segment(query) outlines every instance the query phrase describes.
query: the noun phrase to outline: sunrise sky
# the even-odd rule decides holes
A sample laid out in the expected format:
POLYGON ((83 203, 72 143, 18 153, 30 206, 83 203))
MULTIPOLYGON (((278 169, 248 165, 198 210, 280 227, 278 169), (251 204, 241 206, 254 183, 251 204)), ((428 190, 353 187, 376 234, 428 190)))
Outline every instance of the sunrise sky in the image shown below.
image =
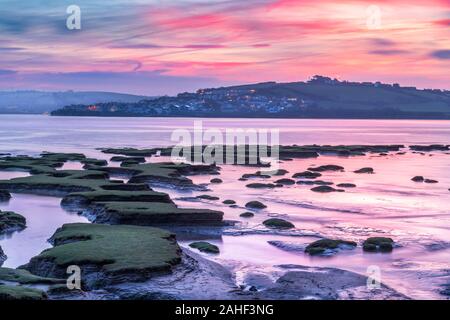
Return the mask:
POLYGON ((0 0, 0 90, 19 89, 64 90, 94 90, 124 92, 150 95, 173 94, 205 87, 266 81, 303 81, 316 74, 357 81, 380 81, 421 87, 450 89, 450 0, 349 0, 345 1, 289 0, 117 0, 113 1, 95 0, 0 0), (67 6, 77 4, 81 9, 82 30, 66 29, 67 6), (380 24, 372 23, 373 5, 381 11, 380 24))

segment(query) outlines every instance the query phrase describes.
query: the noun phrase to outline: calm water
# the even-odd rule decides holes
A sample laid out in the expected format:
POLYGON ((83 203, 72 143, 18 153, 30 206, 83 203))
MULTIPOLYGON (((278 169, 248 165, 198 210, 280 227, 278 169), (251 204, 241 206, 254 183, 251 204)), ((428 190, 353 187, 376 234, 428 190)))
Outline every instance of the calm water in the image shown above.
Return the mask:
MULTIPOLYGON (((269 190, 248 189, 238 178, 244 173, 252 173, 258 169, 238 166, 223 166, 221 176, 223 184, 211 186, 211 193, 220 196, 222 200, 234 199, 240 207, 233 208, 214 202, 193 202, 178 200, 179 205, 189 207, 217 208, 225 212, 225 218, 242 222, 221 236, 209 239, 221 247, 221 254, 214 259, 233 268, 244 280, 247 273, 270 273, 279 271, 277 264, 292 264, 337 267, 365 274, 368 265, 378 265, 381 269, 383 282, 414 298, 445 298, 439 294, 442 284, 450 282, 450 213, 448 209, 450 201, 450 154, 435 152, 431 156, 416 154, 343 158, 324 156, 317 159, 301 159, 283 163, 281 167, 290 171, 287 177, 312 165, 339 164, 346 168, 345 172, 323 174, 323 179, 337 183, 348 182, 355 183, 358 187, 344 193, 320 194, 309 191, 310 187, 297 185, 269 190), (368 254, 359 249, 342 252, 332 257, 308 257, 301 250, 309 243, 317 239, 316 235, 353 240, 360 242, 370 236, 379 235, 392 237, 400 245, 391 254, 368 254), (297 229, 289 232, 269 233, 260 224, 270 216, 280 216, 293 222, 297 229), (244 210, 243 205, 249 200, 261 200, 269 207, 248 220, 238 217, 244 210), (417 184, 409 180, 416 174, 439 180, 438 184, 417 184), (376 175, 356 175, 352 171, 365 166, 375 167, 376 175)), ((0 116, 0 152, 11 152, 15 154, 35 154, 44 150, 51 151, 81 152, 97 158, 110 158, 94 149, 101 147, 145 147, 174 145, 170 138, 173 129, 192 129, 194 119, 126 118, 75 118, 36 116, 0 116)), ((204 128, 279 128, 281 144, 413 144, 450 143, 450 121, 308 120, 210 119, 203 122, 204 128)), ((9 257, 4 266, 16 267, 49 246, 46 241, 62 223, 87 220, 67 213, 59 207, 59 199, 24 195, 14 195, 9 204, 0 204, 0 209, 14 210, 27 216, 29 228, 0 241, 0 245, 9 257)), ((173 198, 200 194, 160 189, 171 194, 173 198)), ((0 172, 0 180, 25 175, 18 172, 0 172)), ((208 182, 211 177, 197 176, 192 179, 197 183, 208 182)), ((80 168, 78 163, 69 163, 66 168, 80 168)))

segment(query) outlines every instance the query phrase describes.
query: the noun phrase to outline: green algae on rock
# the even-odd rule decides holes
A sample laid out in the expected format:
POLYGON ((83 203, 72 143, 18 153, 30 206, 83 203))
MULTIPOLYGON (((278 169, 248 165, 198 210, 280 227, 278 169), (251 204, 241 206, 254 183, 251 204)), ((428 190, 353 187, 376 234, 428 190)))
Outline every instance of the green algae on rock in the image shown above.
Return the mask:
POLYGON ((40 290, 32 288, 21 286, 14 286, 4 285, 0 284, 0 300, 46 300, 47 298, 46 293, 40 290))
POLYGON ((114 283, 138 281, 144 281, 153 276, 171 272, 173 266, 181 262, 181 251, 176 242, 173 234, 165 230, 149 227, 122 225, 111 225, 77 223, 64 225, 56 231, 50 240, 55 247, 44 251, 39 255, 32 258, 23 268, 36 275, 46 277, 63 278, 66 274, 66 268, 71 265, 79 265, 82 273, 82 287, 89 289, 95 288, 114 283))
POLYGON ((214 254, 219 254, 220 252, 219 248, 217 246, 204 241, 200 241, 198 242, 194 242, 188 245, 192 248, 198 249, 200 251, 205 253, 214 254))
POLYGON ((288 229, 295 228, 295 226, 290 222, 283 219, 276 218, 272 218, 267 220, 266 220, 262 223, 267 227, 277 229, 288 229))
POLYGON ((0 235, 7 233, 9 233, 22 230, 26 228, 26 218, 21 215, 14 212, 6 211, 1 211, 0 209, 0 235))
POLYGON ((384 237, 373 237, 366 239, 363 244, 363 249, 364 251, 373 252, 390 252, 393 250, 393 246, 394 242, 393 239, 384 237))
POLYGON ((66 284, 66 279, 61 279, 41 277, 32 274, 28 271, 23 269, 0 268, 0 281, 14 282, 20 284, 66 284))
POLYGON ((246 203, 245 207, 253 209, 262 209, 267 208, 267 206, 261 202, 259 201, 251 201, 246 203))
POLYGON ((305 252, 311 255, 317 255, 330 254, 335 253, 338 249, 342 248, 347 249, 354 249, 357 245, 357 243, 352 241, 338 240, 326 239, 322 239, 314 242, 310 244, 305 248, 305 252))
POLYGON ((223 212, 207 209, 200 209, 194 208, 190 209, 182 208, 178 208, 174 203, 160 202, 125 202, 112 201, 108 202, 98 202, 92 210, 89 210, 89 215, 96 217, 92 220, 96 223, 121 224, 147 226, 169 224, 173 226, 184 225, 190 225, 195 226, 206 225, 211 226, 222 225, 223 212))

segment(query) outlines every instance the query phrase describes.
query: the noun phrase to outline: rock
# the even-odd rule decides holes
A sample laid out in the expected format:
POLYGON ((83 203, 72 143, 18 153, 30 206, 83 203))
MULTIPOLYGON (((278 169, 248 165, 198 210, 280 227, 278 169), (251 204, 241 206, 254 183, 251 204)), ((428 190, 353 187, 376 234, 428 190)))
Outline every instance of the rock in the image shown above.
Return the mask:
POLYGON ((284 178, 286 179, 280 179, 275 181, 276 184, 287 185, 291 185, 295 184, 295 180, 284 178))
POLYGON ((17 286, 1 285, 0 283, 0 300, 43 300, 47 299, 46 293, 40 290, 26 287, 22 286, 17 286))
POLYGON ((66 279, 47 278, 38 276, 32 274, 26 270, 22 269, 0 268, 0 281, 10 282, 18 284, 36 285, 61 284, 66 284, 66 279))
POLYGON ((291 177, 296 178, 314 179, 317 178, 321 176, 322 176, 322 174, 318 172, 305 171, 303 172, 296 173, 291 177))
POLYGON ((65 278, 67 266, 78 265, 81 269, 82 287, 87 290, 98 288, 117 283, 146 281, 153 276, 170 273, 173 267, 181 262, 181 251, 175 240, 175 235, 167 231, 149 227, 123 225, 117 226, 81 223, 66 224, 57 230, 50 240, 54 247, 43 251, 40 255, 33 257, 27 265, 21 267, 40 277, 65 278))
POLYGON ((245 179, 258 178, 267 179, 271 177, 270 175, 265 174, 261 174, 261 172, 259 171, 255 173, 245 174, 242 175, 241 179, 245 179))
POLYGON ((246 218, 250 218, 254 216, 254 213, 250 212, 243 212, 245 213, 241 213, 240 216, 241 217, 246 218))
POLYGON ((154 202, 119 202, 113 201, 98 203, 87 210, 86 215, 92 219, 95 223, 135 225, 144 226, 156 226, 160 225, 183 226, 215 226, 222 225, 223 212, 208 209, 192 208, 179 208, 174 203, 154 202))
POLYGON ((391 238, 379 237, 371 237, 364 241, 363 245, 363 249, 364 251, 375 252, 390 252, 393 250, 393 246, 394 242, 391 238))
POLYGON ((262 203, 258 201, 251 201, 247 203, 246 203, 245 207, 255 209, 263 209, 268 207, 262 203))
POLYGON ((2 234, 9 233, 22 230, 26 228, 26 219, 22 216, 16 213, 7 211, 1 211, 0 209, 0 235, 2 234))
POLYGON ((361 174, 372 174, 374 173, 374 169, 370 167, 366 167, 359 169, 355 171, 354 172, 354 173, 361 174))
POLYGON ((317 192, 320 193, 340 192, 344 191, 342 190, 336 189, 332 187, 325 185, 321 186, 318 186, 311 189, 311 191, 317 192))
POLYGON ((351 183, 341 183, 336 185, 338 186, 336 187, 345 188, 355 188, 356 186, 355 184, 351 183))
POLYGON ((220 198, 216 196, 213 196, 204 194, 204 195, 195 196, 197 197, 195 198, 201 199, 214 201, 215 200, 219 200, 220 198))
POLYGON ((277 169, 279 170, 270 171, 260 172, 260 174, 265 175, 277 176, 281 176, 286 174, 290 172, 284 169, 277 169))
POLYGON ((194 242, 188 245, 192 248, 198 249, 200 251, 205 253, 214 254, 219 254, 220 252, 219 248, 215 245, 202 241, 198 241, 200 242, 194 242))
POLYGON ((308 168, 309 171, 318 172, 336 171, 344 171, 344 167, 336 165, 321 165, 323 166, 315 167, 308 168))
POLYGON ((337 252, 337 250, 341 248, 344 249, 354 249, 357 245, 357 243, 352 241, 339 240, 325 239, 321 239, 310 244, 305 248, 305 252, 311 255, 319 255, 333 253, 337 252))
POLYGON ((267 227, 277 229, 288 229, 295 228, 295 226, 290 222, 282 219, 276 218, 272 218, 267 220, 266 220, 262 223, 267 227))
POLYGON ((4 253, 1 247, 0 245, 0 265, 1 267, 4 262, 5 260, 6 262, 7 257, 4 253))
POLYGON ((6 202, 10 200, 11 199, 11 195, 8 191, 4 190, 0 190, 0 202, 6 202))
POLYGON ((223 182, 223 180, 218 178, 214 178, 210 180, 210 183, 218 184, 223 182))
POLYGON ((228 200, 224 200, 222 203, 224 204, 231 205, 233 205, 237 203, 233 200, 227 199, 228 200))
POLYGON ((437 144, 433 144, 431 145, 411 145, 410 148, 412 150, 422 152, 441 151, 448 151, 450 148, 450 146, 448 145, 437 144))
POLYGON ((260 189, 267 188, 271 189, 276 187, 276 185, 271 183, 249 183, 251 184, 247 184, 246 187, 251 188, 260 189))
POLYGON ((425 183, 433 184, 440 183, 436 180, 430 179, 425 179, 424 182, 425 183))
POLYGON ((425 180, 423 176, 416 176, 411 179, 411 180, 415 182, 424 182, 424 180, 425 180))

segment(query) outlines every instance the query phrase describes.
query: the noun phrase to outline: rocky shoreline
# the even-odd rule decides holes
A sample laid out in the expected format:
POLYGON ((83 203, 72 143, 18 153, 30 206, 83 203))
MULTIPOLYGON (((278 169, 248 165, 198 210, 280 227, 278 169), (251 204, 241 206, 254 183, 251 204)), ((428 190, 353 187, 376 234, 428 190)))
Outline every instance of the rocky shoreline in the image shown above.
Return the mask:
MULTIPOLYGON (((183 230, 215 228, 218 233, 229 224, 223 221, 224 212, 217 210, 178 207, 167 193, 153 191, 152 186, 161 185, 178 190, 208 191, 208 184, 195 185, 188 175, 220 175, 220 167, 215 164, 196 164, 163 162, 147 163, 145 158, 170 154, 173 148, 151 149, 117 148, 101 150, 105 154, 114 154, 110 161, 120 163, 119 167, 109 166, 107 160, 90 158, 78 153, 43 153, 38 157, 6 155, 0 158, 0 170, 23 170, 29 172, 30 176, 0 181, 0 201, 7 201, 16 193, 57 196, 62 198, 61 205, 64 209, 87 217, 93 223, 75 223, 61 226, 49 240, 53 247, 32 258, 28 263, 17 269, 0 268, 0 299, 81 299, 97 297, 109 299, 362 299, 406 299, 409 298, 384 285, 378 290, 367 290, 367 277, 348 271, 330 268, 312 268, 296 265, 279 266, 280 270, 275 280, 254 280, 238 285, 233 268, 227 268, 194 252, 198 250, 207 254, 220 254, 219 248, 209 243, 200 241, 189 244, 194 251, 179 246, 175 234, 169 230, 183 230), (67 266, 78 265, 81 269, 83 291, 69 291, 64 288, 67 266), (63 164, 69 161, 78 161, 83 164, 83 170, 63 170, 63 164), (115 175, 127 176, 128 182, 114 179, 115 175), (37 289, 36 284, 48 284, 46 290, 37 289), (215 289, 210 291, 202 290, 206 286, 215 289)), ((306 171, 293 173, 280 169, 276 172, 260 171, 242 176, 240 180, 276 179, 270 183, 254 182, 247 184, 247 188, 279 188, 294 186, 310 185, 311 191, 319 193, 344 192, 349 188, 358 188, 354 183, 341 183, 332 188, 333 182, 318 180, 325 172, 342 172, 346 170, 343 166, 330 164, 308 167, 306 171), (279 178, 289 174, 290 178, 279 178)), ((355 157, 370 154, 382 155, 399 153, 408 148, 402 145, 370 146, 294 146, 280 146, 280 160, 287 161, 296 158, 315 158, 329 154, 345 157, 355 157)), ((352 240, 323 238, 307 245, 303 252, 312 256, 331 255, 343 250, 353 250, 358 244, 352 240)), ((26 227, 26 220, 18 213, 0 211, 0 234, 19 232, 26 227)), ((395 246, 395 240, 385 237, 369 237, 361 245, 365 252, 391 252, 395 246)), ((268 231, 296 229, 296 225, 284 219, 271 217, 261 223, 268 231)), ((266 205, 259 201, 250 201, 245 204, 246 211, 240 216, 250 220, 260 210, 266 209, 266 205)), ((449 151, 450 145, 409 146, 409 152, 449 151)), ((376 174, 373 168, 365 167, 352 172, 356 174, 376 174)), ((209 201, 216 201, 220 198, 207 194, 194 198, 209 201)), ((7 258, 0 246, 0 267, 7 258)), ((233 200, 227 199, 222 204, 238 207, 233 200)), ((246 156, 244 166, 254 166, 246 156)), ((221 184, 223 180, 216 178, 209 183, 221 184)), ((412 181, 423 182, 427 180, 414 177, 412 181)), ((257 166, 264 167, 258 158, 257 166)))

